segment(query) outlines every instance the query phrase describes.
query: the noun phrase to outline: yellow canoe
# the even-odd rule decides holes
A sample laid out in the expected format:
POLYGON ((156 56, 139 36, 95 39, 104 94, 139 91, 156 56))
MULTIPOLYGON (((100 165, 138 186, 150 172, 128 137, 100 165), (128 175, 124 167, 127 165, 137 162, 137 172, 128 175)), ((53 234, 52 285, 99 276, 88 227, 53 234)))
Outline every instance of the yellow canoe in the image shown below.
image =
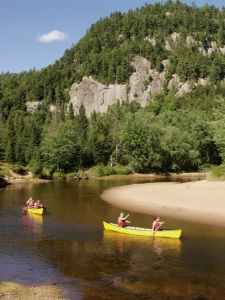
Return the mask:
POLYGON ((135 235, 147 236, 152 237, 157 237, 172 238, 179 239, 181 235, 182 230, 178 229, 172 229, 167 230, 167 229, 155 231, 153 234, 152 229, 137 227, 132 226, 120 227, 116 224, 103 221, 103 223, 104 229, 118 232, 126 234, 135 235))
POLYGON ((30 213, 42 215, 44 211, 44 208, 27 208, 27 211, 30 213))

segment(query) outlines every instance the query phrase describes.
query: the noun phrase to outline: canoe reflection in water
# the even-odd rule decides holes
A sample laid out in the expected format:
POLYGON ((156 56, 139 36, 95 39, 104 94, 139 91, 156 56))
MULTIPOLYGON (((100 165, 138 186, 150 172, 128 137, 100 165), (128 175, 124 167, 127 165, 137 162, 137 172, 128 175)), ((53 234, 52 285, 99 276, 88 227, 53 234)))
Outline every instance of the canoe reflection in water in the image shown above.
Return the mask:
POLYGON ((178 257, 181 253, 181 247, 182 243, 180 239, 173 239, 167 238, 169 239, 160 238, 162 239, 152 237, 138 236, 126 235, 111 231, 104 230, 104 243, 109 244, 113 246, 117 245, 118 249, 122 254, 125 249, 125 247, 132 247, 136 246, 138 250, 139 249, 144 248, 151 250, 154 253, 158 255, 165 251, 166 252, 172 252, 174 256, 178 255, 178 257))
POLYGON ((31 233, 36 236, 41 237, 43 232, 43 217, 42 215, 30 214, 24 214, 22 215, 23 225, 23 229, 31 233))

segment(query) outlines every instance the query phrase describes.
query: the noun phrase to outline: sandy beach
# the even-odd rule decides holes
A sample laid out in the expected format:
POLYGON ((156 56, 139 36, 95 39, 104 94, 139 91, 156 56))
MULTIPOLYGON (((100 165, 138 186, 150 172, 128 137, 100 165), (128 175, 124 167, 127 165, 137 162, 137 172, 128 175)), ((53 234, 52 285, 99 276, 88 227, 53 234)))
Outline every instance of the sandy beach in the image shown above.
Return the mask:
POLYGON ((210 224, 218 226, 225 227, 225 181, 212 181, 203 180, 185 183, 156 183, 138 184, 114 188, 104 191, 101 197, 104 201, 108 202, 129 212, 133 211, 153 216, 158 215, 161 217, 169 217, 171 218, 197 222, 204 224, 210 224))

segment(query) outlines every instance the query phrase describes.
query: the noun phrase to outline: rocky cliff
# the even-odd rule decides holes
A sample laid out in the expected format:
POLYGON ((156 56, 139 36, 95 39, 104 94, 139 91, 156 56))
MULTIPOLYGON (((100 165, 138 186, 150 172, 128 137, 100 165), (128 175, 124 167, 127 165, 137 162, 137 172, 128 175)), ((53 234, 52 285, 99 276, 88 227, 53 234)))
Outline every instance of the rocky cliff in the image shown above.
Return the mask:
MULTIPOLYGON (((170 91, 174 89, 176 93, 175 96, 179 97, 188 92, 196 85, 206 85, 210 84, 209 78, 200 78, 195 82, 182 82, 177 74, 173 74, 172 78, 167 83, 165 80, 165 76, 167 68, 170 63, 169 60, 162 61, 164 68, 163 72, 157 72, 155 69, 151 68, 151 63, 145 58, 140 56, 136 56, 131 63, 136 71, 130 76, 128 85, 116 84, 105 85, 95 80, 91 77, 84 77, 80 83, 74 83, 69 90, 70 98, 68 106, 72 104, 74 111, 76 115, 82 102, 86 110, 87 117, 94 111, 102 113, 107 111, 108 107, 118 101, 126 101, 130 102, 134 100, 138 102, 143 108, 149 102, 154 100, 154 94, 163 93, 165 88, 170 91)), ((205 55, 210 55, 216 51, 220 51, 225 55, 225 45, 223 48, 219 47, 216 42, 211 42, 210 46, 206 49, 192 36, 187 36, 186 41, 182 41, 179 33, 174 32, 167 40, 166 38, 164 47, 169 51, 173 51, 174 47, 179 47, 180 44, 185 43, 188 48, 194 45, 198 45, 198 51, 205 55)), ((27 110, 31 112, 37 109, 41 102, 27 102, 27 110)), ((155 45, 155 37, 147 37, 144 39, 155 45)), ((55 110, 52 104, 49 110, 55 110)))
POLYGON ((108 86, 96 81, 91 77, 84 77, 80 84, 74 83, 70 90, 70 102, 72 103, 75 115, 78 111, 82 102, 86 110, 87 117, 94 111, 99 112, 106 112, 109 105, 116 103, 119 99, 120 102, 125 101, 132 102, 130 101, 135 100, 141 104, 141 106, 145 106, 148 102, 152 100, 153 95, 163 91, 164 77, 164 72, 159 73, 152 69, 151 69, 151 63, 141 56, 134 57, 132 64, 136 71, 130 76, 129 85, 129 89, 127 85, 116 84, 112 84, 108 86))
MULTIPOLYGON (((85 107, 87 116, 88 116, 95 110, 97 112, 106 112, 109 105, 111 105, 119 100, 120 102, 125 101, 131 102, 131 101, 136 100, 143 108, 148 102, 153 101, 154 94, 163 93, 165 87, 169 90, 175 89, 176 93, 175 96, 179 97, 188 92, 195 86, 200 84, 205 85, 211 84, 209 78, 200 78, 195 82, 182 82, 177 74, 174 74, 169 82, 165 82, 165 77, 166 69, 170 63, 169 60, 164 60, 162 63, 164 67, 164 71, 160 73, 151 68, 151 62, 140 56, 136 56, 132 62, 135 72, 130 77, 128 85, 112 84, 108 86, 102 84, 96 81, 91 77, 84 77, 81 83, 74 83, 70 90, 70 102, 72 103, 75 115, 83 101, 85 107)), ((210 55, 216 51, 220 51, 225 55, 225 45, 223 48, 218 47, 217 43, 213 41, 207 49, 202 46, 201 42, 197 41, 193 36, 187 36, 186 41, 182 41, 179 33, 174 32, 167 40, 166 38, 164 47, 171 52, 175 47, 179 47, 179 44, 185 43, 187 47, 191 47, 193 45, 198 45, 198 51, 205 55, 210 55)), ((144 38, 154 45, 156 40, 153 36, 144 38)))
MULTIPOLYGON (((136 56, 132 63, 136 71, 130 76, 129 82, 129 86, 118 84, 104 85, 96 81, 91 77, 84 77, 80 84, 74 83, 69 91, 70 97, 70 103, 72 103, 75 115, 78 111, 81 104, 83 102, 88 117, 94 111, 102 113, 107 111, 108 106, 120 101, 126 101, 130 102, 134 100, 138 102, 143 108, 148 102, 153 101, 153 96, 158 93, 162 93, 164 87, 166 67, 168 66, 169 62, 168 60, 163 61, 164 71, 160 73, 151 68, 151 63, 145 58, 140 56, 136 56)), ((182 83, 178 75, 174 74, 172 78, 168 83, 167 87, 169 90, 176 89, 177 91, 176 96, 178 97, 191 90, 191 84, 187 82, 182 83)), ((205 85, 209 83, 206 79, 201 79, 194 85, 200 84, 205 85)))
POLYGON ((84 77, 80 84, 74 83, 70 90, 70 102, 72 103, 75 115, 77 113, 82 102, 85 108, 88 117, 94 111, 103 113, 107 111, 107 108, 118 100, 121 101, 127 101, 128 97, 127 96, 127 89, 125 85, 114 84, 108 86, 100 83, 92 79, 92 77, 84 77))

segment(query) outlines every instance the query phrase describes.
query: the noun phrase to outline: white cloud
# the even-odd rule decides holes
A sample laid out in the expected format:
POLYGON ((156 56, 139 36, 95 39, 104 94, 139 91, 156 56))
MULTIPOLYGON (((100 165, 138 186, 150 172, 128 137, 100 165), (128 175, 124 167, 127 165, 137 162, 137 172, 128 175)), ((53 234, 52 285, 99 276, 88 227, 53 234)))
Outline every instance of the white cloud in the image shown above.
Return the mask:
POLYGON ((63 32, 56 30, 54 30, 50 32, 49 33, 38 36, 37 40, 40 42, 45 43, 50 43, 56 41, 61 41, 61 42, 66 40, 69 39, 69 35, 63 32))

